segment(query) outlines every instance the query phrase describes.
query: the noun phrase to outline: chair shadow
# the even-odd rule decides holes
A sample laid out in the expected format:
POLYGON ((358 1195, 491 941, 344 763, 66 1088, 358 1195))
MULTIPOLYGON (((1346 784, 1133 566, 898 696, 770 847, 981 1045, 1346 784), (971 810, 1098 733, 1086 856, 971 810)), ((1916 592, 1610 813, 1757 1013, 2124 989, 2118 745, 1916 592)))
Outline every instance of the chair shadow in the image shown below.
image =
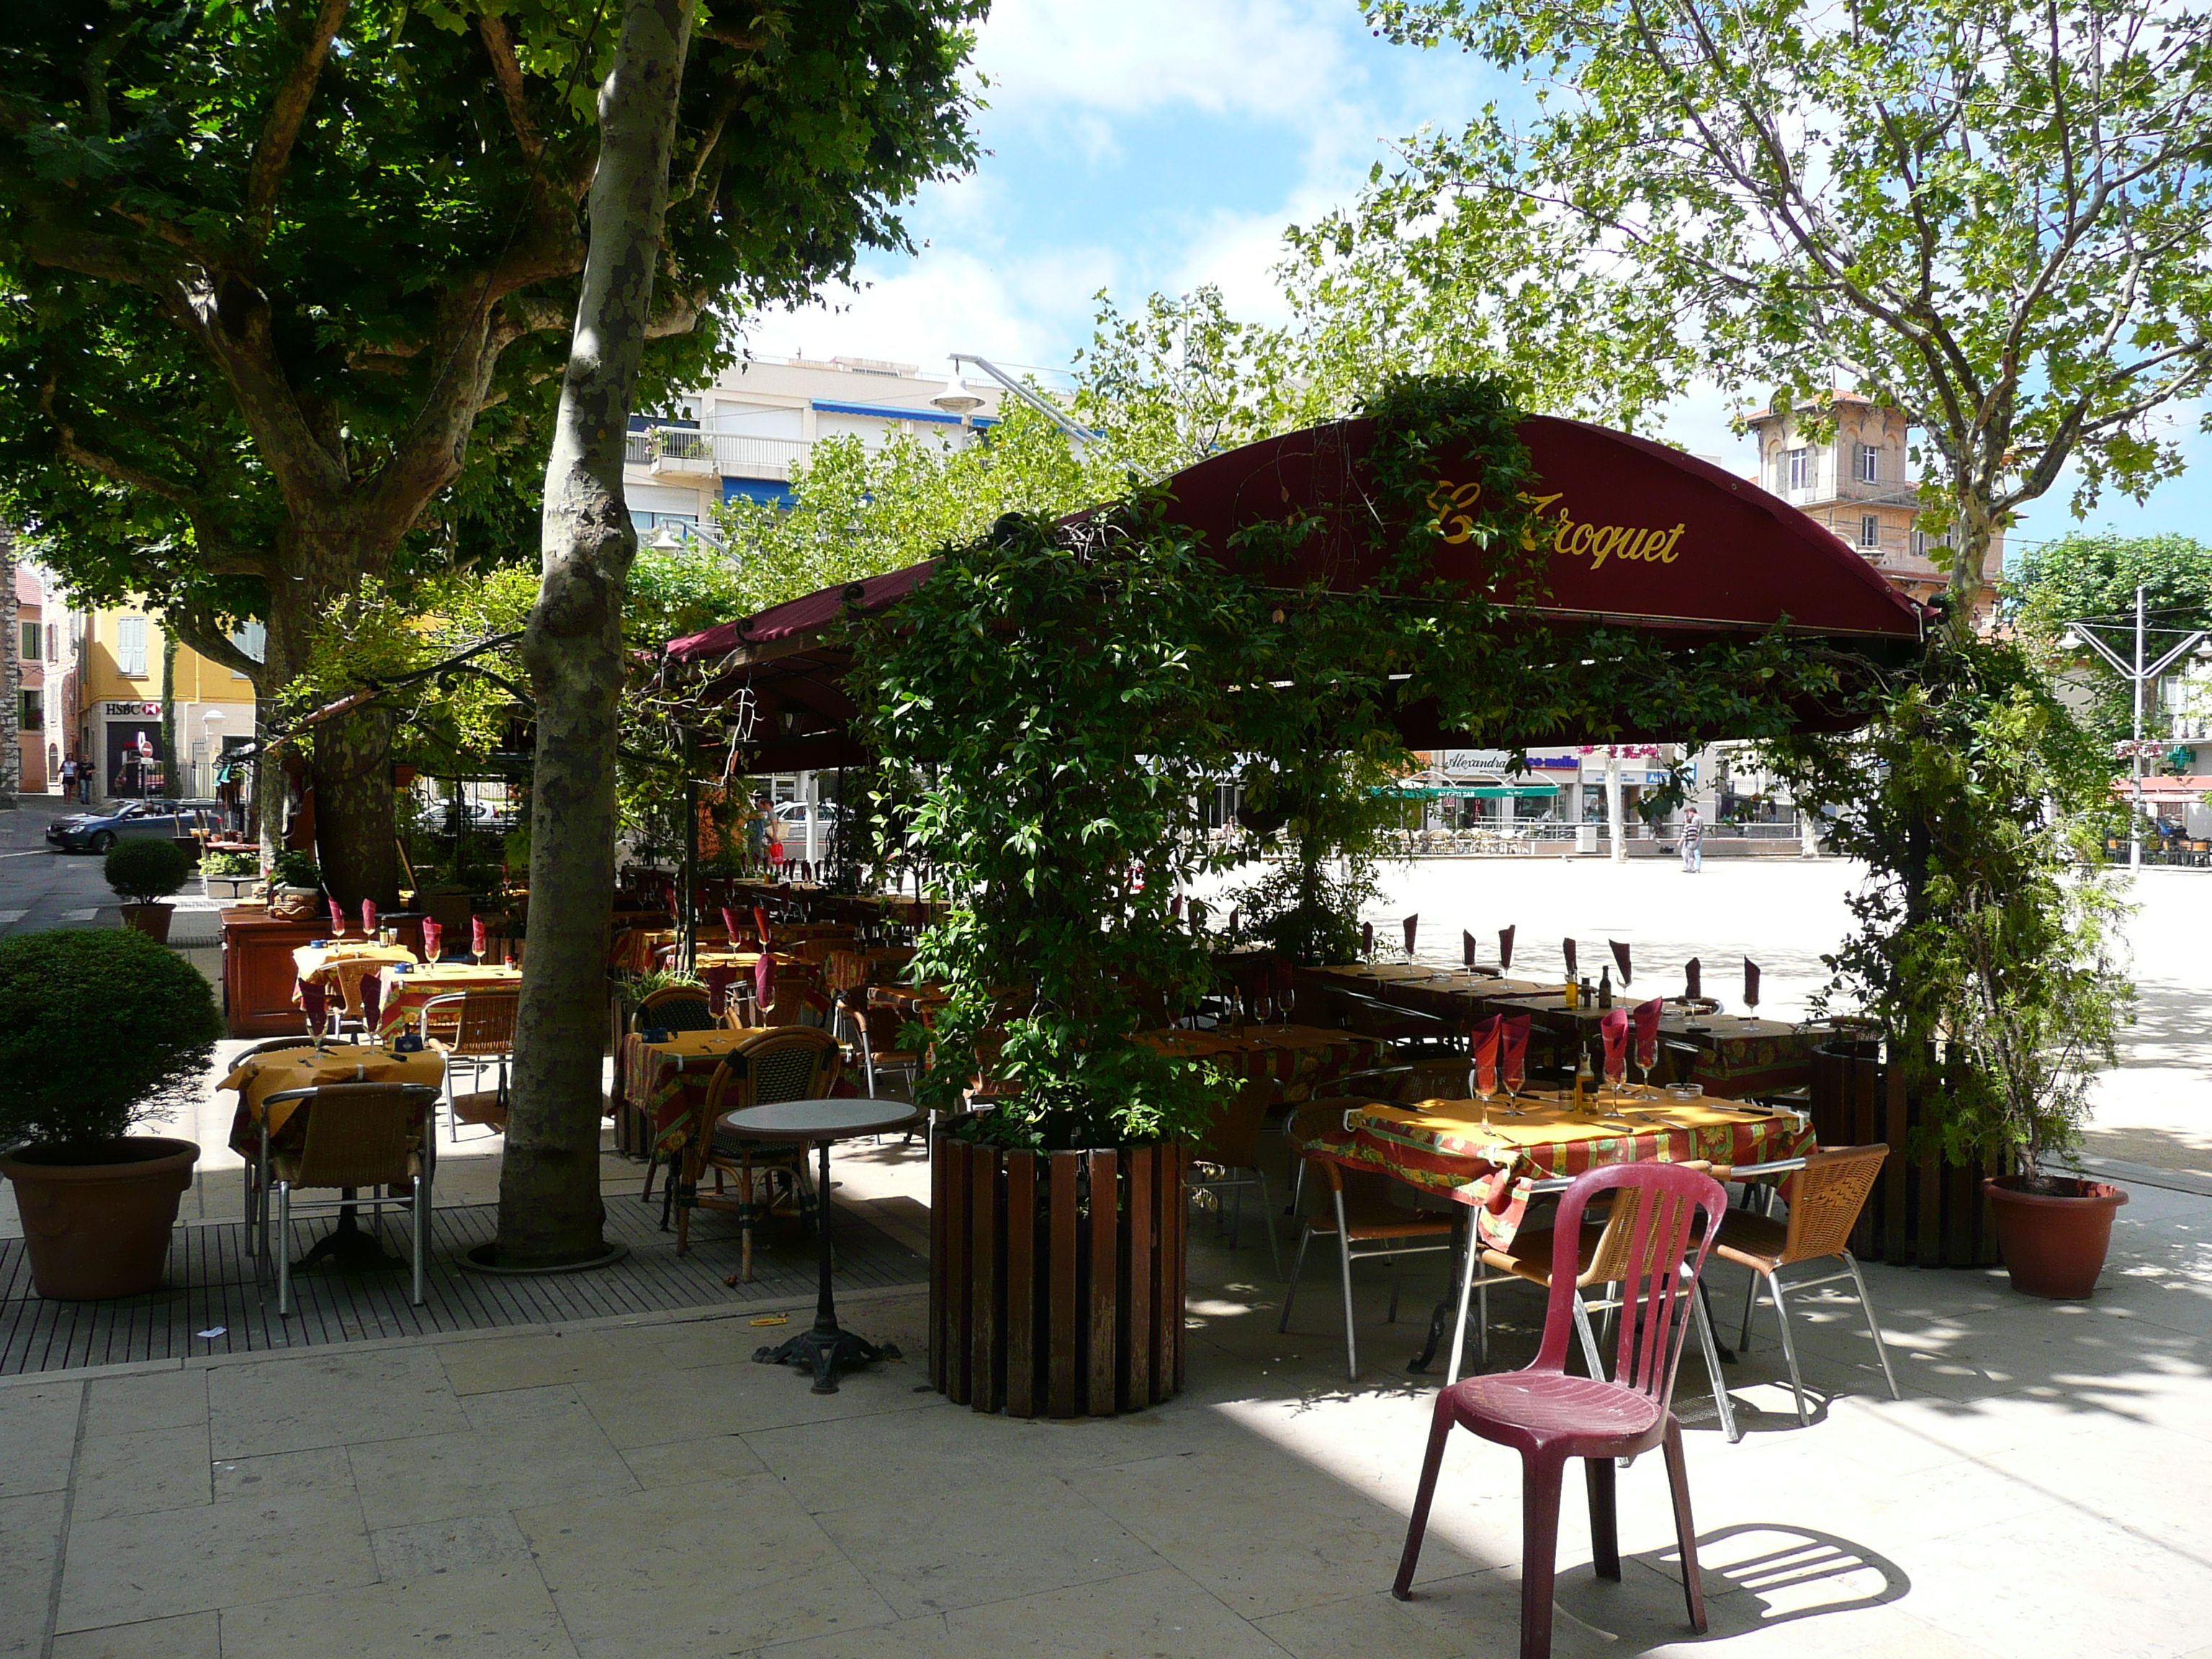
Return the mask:
MULTIPOLYGON (((1670 1547, 1624 1558, 1624 1568, 1635 1562, 1652 1574, 1672 1606, 1653 1633, 1668 1644, 1720 1641, 1810 1619, 1866 1609, 1900 1601, 1912 1590, 1911 1579, 1898 1564, 1844 1537, 1790 1522, 1743 1522, 1701 1533, 1698 1542, 1706 1600, 1708 1629, 1696 1637, 1672 1626, 1674 1607, 1679 1607, 1680 1553, 1670 1547)), ((1612 1629, 1607 1620, 1621 1622, 1620 1588, 1580 1571, 1562 1573, 1555 1594, 1559 1606, 1577 1620, 1610 1636, 1629 1638, 1631 1632, 1612 1629)), ((1654 1587, 1650 1581, 1634 1587, 1638 1604, 1644 1603, 1654 1587)))

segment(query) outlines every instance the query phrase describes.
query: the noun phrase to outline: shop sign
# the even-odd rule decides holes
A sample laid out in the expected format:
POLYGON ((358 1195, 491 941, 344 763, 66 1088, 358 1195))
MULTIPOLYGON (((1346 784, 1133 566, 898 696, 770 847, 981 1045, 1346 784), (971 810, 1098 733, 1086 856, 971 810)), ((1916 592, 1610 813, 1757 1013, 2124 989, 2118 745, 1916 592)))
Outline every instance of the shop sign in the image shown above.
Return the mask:
POLYGON ((158 701, 134 702, 129 701, 107 701, 103 707, 106 715, 112 717, 160 717, 163 705, 158 701))

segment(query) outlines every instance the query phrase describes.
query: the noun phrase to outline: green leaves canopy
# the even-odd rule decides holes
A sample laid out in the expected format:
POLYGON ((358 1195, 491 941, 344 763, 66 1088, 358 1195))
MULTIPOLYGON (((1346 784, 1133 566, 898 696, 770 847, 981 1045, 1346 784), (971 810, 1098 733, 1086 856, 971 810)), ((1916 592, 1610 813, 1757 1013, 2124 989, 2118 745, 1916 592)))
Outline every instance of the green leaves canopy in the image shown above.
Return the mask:
POLYGON ((1341 355, 1376 341, 1391 361, 1445 363, 1471 349, 1512 362, 1537 402, 1629 419, 1704 376, 1730 391, 1814 408, 1839 373, 1905 414, 1926 434, 1928 528, 1953 528, 1954 586, 1978 589, 1990 535, 2076 462, 2083 504, 2109 485, 2139 495, 2180 466, 2179 450, 2148 423, 2153 410, 2205 386, 2212 294, 2200 253, 2212 231, 2212 79, 2205 73, 2212 21, 2201 9, 2071 0, 2030 9, 1995 0, 1852 0, 1839 9, 1778 0, 1367 0, 1369 18, 1395 40, 1471 50, 1524 78, 1515 110, 1486 106, 1459 135, 1412 141, 1399 170, 1376 175, 1356 207, 1294 235, 1293 277, 1316 333, 1341 355))

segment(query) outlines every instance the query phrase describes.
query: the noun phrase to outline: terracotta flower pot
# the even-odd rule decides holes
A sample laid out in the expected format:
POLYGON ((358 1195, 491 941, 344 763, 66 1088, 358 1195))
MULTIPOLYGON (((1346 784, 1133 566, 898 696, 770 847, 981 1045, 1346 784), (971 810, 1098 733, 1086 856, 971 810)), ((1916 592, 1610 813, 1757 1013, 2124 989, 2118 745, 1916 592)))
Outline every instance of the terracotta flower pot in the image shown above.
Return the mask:
POLYGON ((2068 1190, 2050 1194, 2022 1190, 2023 1176, 1989 1177, 1983 1184, 1993 1206, 2003 1261, 2014 1288, 2025 1293, 2057 1299, 2081 1299, 2091 1296, 2106 1257, 2115 1211, 2130 1200, 2128 1192, 2109 1183, 2063 1177, 2057 1184, 2068 1190))
POLYGON ((174 908, 172 903, 157 902, 145 904, 127 904, 121 907, 121 917, 125 927, 146 935, 158 943, 167 944, 174 908))
POLYGON ((189 1187, 200 1148, 194 1142, 161 1137, 131 1137, 95 1146, 99 1161, 86 1162, 86 1147, 33 1145, 0 1159, 0 1174, 14 1182, 35 1286, 40 1297, 55 1300, 96 1300, 143 1294, 161 1281, 181 1194, 189 1187))

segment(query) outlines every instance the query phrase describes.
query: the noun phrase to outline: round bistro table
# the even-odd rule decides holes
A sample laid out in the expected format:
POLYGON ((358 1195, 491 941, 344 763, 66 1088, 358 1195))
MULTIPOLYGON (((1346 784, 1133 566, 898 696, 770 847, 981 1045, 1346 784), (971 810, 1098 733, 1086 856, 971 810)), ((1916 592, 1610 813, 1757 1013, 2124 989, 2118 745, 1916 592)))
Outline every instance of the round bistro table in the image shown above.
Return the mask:
POLYGON ((839 1370, 902 1357, 895 1346, 872 1344, 838 1327, 833 1300, 830 1157, 830 1146, 834 1140, 904 1129, 921 1115, 918 1109, 906 1102, 848 1097, 777 1102, 739 1109, 722 1115, 720 1126, 740 1136, 760 1140, 816 1146, 819 1160, 817 1216, 820 1247, 817 1306, 814 1326, 777 1346, 760 1347, 753 1357, 757 1363, 787 1364, 813 1372, 812 1392, 836 1393, 839 1370))

